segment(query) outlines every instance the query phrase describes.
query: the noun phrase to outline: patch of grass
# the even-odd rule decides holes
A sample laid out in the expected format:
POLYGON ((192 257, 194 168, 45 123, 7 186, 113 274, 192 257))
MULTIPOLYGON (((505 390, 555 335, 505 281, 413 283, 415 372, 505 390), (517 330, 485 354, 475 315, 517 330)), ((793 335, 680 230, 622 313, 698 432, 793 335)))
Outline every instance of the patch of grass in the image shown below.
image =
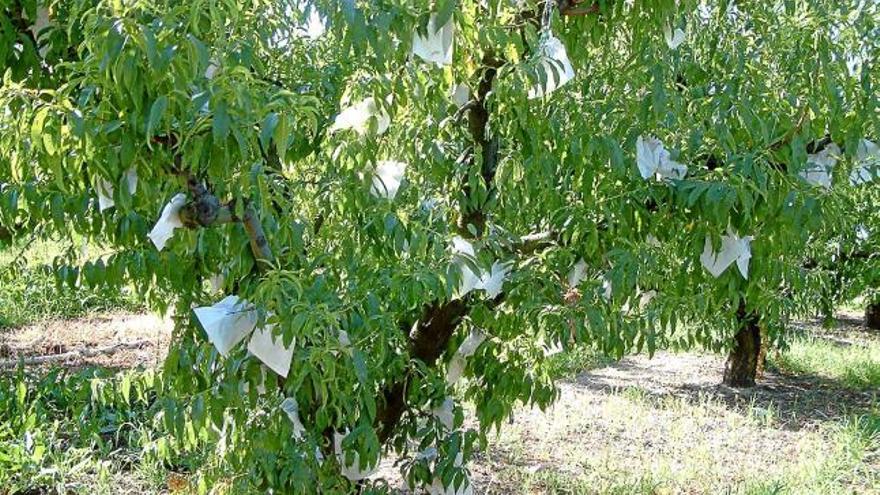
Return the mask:
POLYGON ((769 359, 772 365, 781 370, 795 374, 811 374, 837 381, 847 388, 859 390, 880 388, 880 339, 861 342, 845 343, 834 342, 820 337, 806 334, 792 338, 788 349, 778 354, 772 353, 769 359))
POLYGON ((104 370, 90 368, 71 374, 59 369, 53 370, 42 376, 33 376, 21 371, 0 376, 0 493, 119 493, 122 488, 131 493, 147 493, 158 492, 145 474, 156 468, 156 463, 143 455, 142 445, 154 438, 152 419, 156 412, 155 395, 152 391, 155 377, 151 372, 132 371, 114 375, 104 370))
POLYGON ((519 493, 548 493, 622 495, 652 495, 662 493, 668 493, 662 490, 661 484, 649 477, 628 479, 626 474, 620 472, 620 478, 615 480, 607 478, 599 479, 589 475, 577 475, 554 469, 542 469, 533 473, 527 472, 511 473, 516 476, 522 488, 519 493))
POLYGON ((614 360, 601 354, 597 351, 579 346, 563 352, 550 356, 545 363, 550 375, 555 379, 571 378, 583 372, 593 369, 606 366, 614 362, 614 360))
POLYGON ((880 464, 877 459, 880 454, 880 409, 870 413, 846 418, 840 422, 828 425, 822 430, 827 441, 823 447, 817 445, 815 456, 804 457, 802 462, 794 466, 776 480, 765 480, 752 484, 745 493, 752 494, 779 493, 788 495, 842 493, 880 493, 880 464), (777 491, 770 491, 769 487, 778 487, 777 491))
POLYGON ((583 391, 583 398, 562 400, 549 413, 523 420, 502 431, 490 448, 503 456, 502 473, 496 477, 495 493, 649 494, 704 493, 738 495, 786 495, 846 493, 880 493, 880 408, 859 416, 842 417, 819 425, 817 429, 790 430, 778 424, 776 408, 749 404, 746 408, 734 407, 710 393, 696 397, 652 396, 634 385, 600 392, 583 391))
POLYGON ((104 312, 114 310, 138 311, 144 308, 138 303, 132 292, 124 288, 105 287, 93 289, 82 287, 72 287, 58 283, 51 269, 51 263, 54 257, 61 254, 61 245, 50 241, 40 241, 28 246, 23 255, 24 260, 16 259, 25 245, 16 245, 0 250, 0 329, 20 326, 48 319, 71 318, 94 312, 104 312))

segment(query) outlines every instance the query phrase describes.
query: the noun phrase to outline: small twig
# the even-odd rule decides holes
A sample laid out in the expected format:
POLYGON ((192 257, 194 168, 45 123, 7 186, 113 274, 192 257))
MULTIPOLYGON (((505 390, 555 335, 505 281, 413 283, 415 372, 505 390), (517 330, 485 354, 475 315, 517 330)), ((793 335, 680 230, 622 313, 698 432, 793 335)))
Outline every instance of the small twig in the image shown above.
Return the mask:
POLYGON ((104 347, 95 349, 80 349, 63 353, 31 357, 27 358, 21 357, 14 359, 0 361, 0 369, 16 367, 20 364, 28 366, 65 361, 72 359, 94 357, 99 355, 110 354, 120 350, 140 348, 149 343, 147 340, 140 340, 128 343, 119 343, 104 347))

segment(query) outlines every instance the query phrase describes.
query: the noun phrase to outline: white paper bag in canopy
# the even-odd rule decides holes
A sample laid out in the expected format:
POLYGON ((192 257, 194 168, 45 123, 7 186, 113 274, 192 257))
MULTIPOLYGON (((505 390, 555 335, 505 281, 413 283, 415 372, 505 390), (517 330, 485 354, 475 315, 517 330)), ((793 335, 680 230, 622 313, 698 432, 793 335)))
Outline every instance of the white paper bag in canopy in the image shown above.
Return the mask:
POLYGON ((507 262, 503 262, 495 261, 489 271, 483 271, 476 286, 477 289, 485 290, 487 296, 492 299, 498 296, 502 291, 504 282, 511 271, 511 263, 507 262))
POLYGON ((639 136, 636 142, 636 152, 637 164, 640 174, 643 179, 648 179, 653 176, 660 180, 667 178, 681 180, 686 176, 688 167, 672 160, 670 154, 658 139, 650 136, 647 137, 639 136))
POLYGON ((480 275, 472 270, 466 259, 470 257, 470 261, 474 261, 475 255, 475 251, 473 246, 470 242, 459 236, 455 236, 452 240, 452 251, 455 257, 455 262, 461 271, 461 278, 457 296, 463 297, 473 290, 477 288, 480 283, 480 275))
POLYGON ((536 84, 529 90, 528 98, 532 99, 547 96, 574 78, 575 73, 564 46, 560 40, 550 35, 542 39, 538 52, 538 69, 541 74, 542 81, 536 84))
POLYGON ((664 38, 669 48, 673 50, 677 49, 684 42, 686 38, 686 34, 682 29, 678 28, 672 29, 670 25, 664 28, 664 38))
MULTIPOLYGON (((100 179, 97 186, 97 191, 100 213, 116 205, 113 197, 115 189, 113 183, 104 179, 100 179)), ((135 168, 130 168, 125 173, 125 177, 128 190, 131 195, 135 194, 137 189, 138 179, 137 173, 135 168)))
POLYGON ((347 435, 334 432, 334 450, 341 469, 341 474, 348 479, 352 481, 360 481, 374 474, 378 469, 378 461, 375 465, 360 466, 360 454, 354 451, 351 456, 352 461, 350 464, 346 463, 346 457, 348 457, 342 448, 342 444, 347 435))
POLYGON ((256 326, 258 319, 257 311, 251 305, 234 295, 230 295, 212 306, 198 307, 193 310, 200 324, 205 330, 209 340, 217 349, 222 356, 227 357, 231 349, 243 340, 256 326))
POLYGON ((753 239, 753 236, 739 237, 736 233, 730 232, 728 234, 721 237, 722 242, 720 251, 714 251, 713 248, 711 238, 707 235, 704 246, 704 251, 700 258, 702 264, 714 277, 718 277, 730 266, 735 262, 743 278, 748 279, 748 273, 749 263, 751 256, 750 244, 753 239))
POLYGON ((463 373, 467 358, 473 355, 478 347, 486 338, 486 334, 478 329, 474 329, 459 347, 451 360, 447 368, 447 373, 446 380, 448 385, 454 385, 460 378, 463 373))
POLYGON ((420 33, 417 29, 413 34, 413 42, 412 53, 426 61, 441 66, 452 64, 454 45, 454 36, 455 28, 452 15, 444 26, 437 26, 437 15, 432 13, 428 23, 426 33, 420 33))
POLYGON ((297 401, 291 397, 287 397, 282 402, 279 407, 287 416, 293 426, 293 436, 297 441, 302 440, 305 430, 300 418, 297 401))
POLYGON ((850 176, 850 183, 855 186, 861 185, 875 180, 880 174, 880 146, 873 142, 863 138, 859 143, 855 158, 856 164, 850 176))
POLYGON ((836 144, 831 143, 818 153, 808 154, 805 169, 801 171, 800 176, 811 185, 829 189, 832 184, 832 172, 841 154, 840 148, 836 144))
POLYGON ((581 258, 572 268, 569 273, 567 277, 568 284, 569 288, 574 288, 578 286, 585 277, 587 267, 586 262, 581 258))
POLYGON ((470 89, 467 85, 463 84, 456 84, 451 90, 449 95, 450 99, 454 102, 456 106, 460 108, 467 104, 471 96, 470 89))
POLYGON ((372 181, 371 194, 377 197, 394 200, 404 178, 407 164, 399 161, 384 160, 377 163, 376 171, 372 181))
POLYGON ((186 203, 186 196, 182 192, 172 198, 170 202, 166 204, 158 221, 148 235, 148 236, 160 252, 167 242, 173 235, 174 230, 183 226, 180 218, 179 213, 182 208, 186 203))
POLYGON ((291 364, 293 353, 293 341, 289 347, 284 346, 282 336, 275 336, 272 331, 275 325, 271 324, 267 324, 259 328, 254 331, 248 344, 248 350, 262 362, 280 376, 287 377, 291 364))
POLYGON ((454 400, 450 397, 446 397, 442 404, 432 409, 432 415, 448 430, 452 430, 454 427, 454 400))
POLYGON ((366 134, 369 131, 371 119, 375 119, 376 123, 376 132, 380 135, 386 132, 390 124, 390 118, 386 112, 380 108, 373 97, 368 97, 346 108, 335 118, 334 123, 329 130, 333 132, 341 130, 351 129, 362 135, 366 134))

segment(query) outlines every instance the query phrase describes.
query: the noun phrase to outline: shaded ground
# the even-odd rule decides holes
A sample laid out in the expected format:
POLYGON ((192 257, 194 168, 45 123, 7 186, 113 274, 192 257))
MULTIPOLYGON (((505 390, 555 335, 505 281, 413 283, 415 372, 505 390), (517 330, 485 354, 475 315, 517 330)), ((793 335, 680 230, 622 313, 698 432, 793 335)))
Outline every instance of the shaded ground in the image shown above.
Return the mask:
POLYGON ((93 350, 121 343, 138 343, 137 347, 121 349, 111 353, 97 356, 57 361, 52 364, 77 367, 91 365, 113 368, 155 367, 162 363, 170 341, 172 323, 151 314, 136 314, 119 312, 65 320, 52 320, 33 324, 0 333, 0 360, 6 361, 21 357, 50 356, 78 350, 93 350))
MULTIPOLYGON (((469 466, 475 494, 590 493, 612 494, 733 493, 763 494, 842 493, 880 494, 880 412, 877 388, 852 388, 831 376, 818 372, 792 374, 771 367, 758 387, 743 392, 720 385, 723 357, 691 353, 659 353, 652 358, 631 355, 617 363, 584 372, 560 383, 560 400, 547 412, 523 409, 469 466), (869 422, 853 419, 861 415, 869 422)), ((118 368, 161 364, 171 333, 171 324, 153 316, 117 313, 108 315, 33 325, 0 334, 0 360, 20 354, 27 356, 51 354, 75 349, 100 347, 117 342, 146 341, 142 347, 64 364, 75 366, 90 364, 118 368)), ((801 324, 800 331, 845 353, 880 343, 880 336, 859 326, 861 320, 845 318, 833 331, 817 329, 815 321, 801 324)), ((401 479, 389 461, 381 472, 393 486, 401 486, 401 479)), ((132 485, 123 479, 109 483, 118 488, 132 485)), ((171 479, 161 484, 171 487, 171 479)))
MULTIPOLYGON (((490 445, 489 451, 470 465, 476 493, 642 493, 646 494, 689 493, 820 494, 853 493, 880 494, 880 388, 853 389, 833 377, 812 373, 793 375, 771 368, 756 387, 742 391, 720 385, 724 358, 714 355, 659 353, 652 358, 632 355, 610 366, 588 371, 560 384, 561 397, 549 411, 522 410, 490 445)), ((847 314, 832 331, 818 327, 818 322, 799 323, 799 329, 813 339, 827 339, 840 347, 841 360, 854 349, 880 343, 880 335, 863 327, 860 319, 847 314)))
MULTIPOLYGON (((722 493, 750 492, 762 480, 782 480, 805 473, 822 474, 821 454, 831 455, 837 445, 822 428, 828 420, 843 421, 843 414, 871 407, 867 394, 848 393, 803 379, 770 374, 766 384, 744 393, 719 386, 722 359, 708 356, 661 354, 652 360, 642 357, 628 358, 616 365, 579 375, 575 381, 560 384, 561 398, 546 414, 536 410, 523 410, 471 469, 478 493, 722 493)), ((859 493, 876 493, 880 488, 880 455, 875 459, 868 473, 853 472, 849 479, 841 479, 840 487, 859 493)))

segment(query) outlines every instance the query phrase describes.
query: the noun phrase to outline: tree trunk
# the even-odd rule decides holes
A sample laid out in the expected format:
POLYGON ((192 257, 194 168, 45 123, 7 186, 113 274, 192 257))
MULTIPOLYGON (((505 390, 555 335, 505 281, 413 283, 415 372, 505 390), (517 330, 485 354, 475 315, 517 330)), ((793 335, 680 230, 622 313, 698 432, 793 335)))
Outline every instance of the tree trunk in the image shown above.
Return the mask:
POLYGON ((880 330, 880 301, 874 301, 876 302, 869 303, 865 311, 865 318, 866 324, 870 329, 880 330))
POLYGON ((755 385, 755 381, 761 349, 761 334, 757 315, 753 313, 746 314, 743 303, 738 312, 740 328, 735 337, 734 347, 730 352, 726 363, 723 378, 723 383, 729 386, 739 388, 751 387, 755 385))

